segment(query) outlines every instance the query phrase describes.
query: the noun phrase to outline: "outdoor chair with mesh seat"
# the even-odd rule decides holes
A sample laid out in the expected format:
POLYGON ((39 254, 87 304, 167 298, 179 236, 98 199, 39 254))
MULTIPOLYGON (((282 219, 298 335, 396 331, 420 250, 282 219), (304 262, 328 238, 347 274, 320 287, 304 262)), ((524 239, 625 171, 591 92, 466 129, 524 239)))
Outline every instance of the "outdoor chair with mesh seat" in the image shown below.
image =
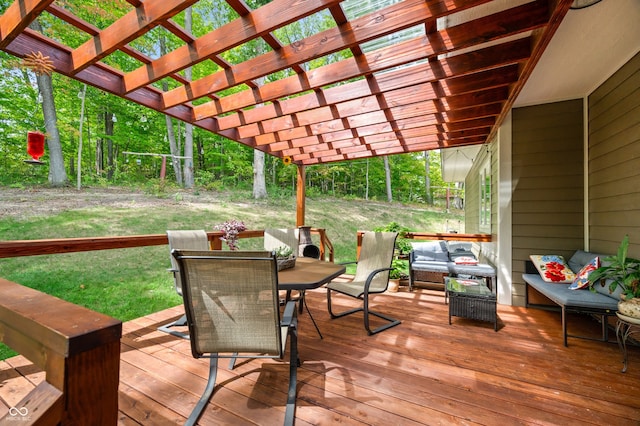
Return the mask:
POLYGON ((264 249, 268 251, 274 251, 281 247, 285 247, 290 248, 295 256, 298 256, 299 238, 299 230, 295 228, 272 229, 264 229, 264 249))
MULTIPOLYGON (((264 249, 268 251, 275 251, 283 247, 291 249, 294 256, 298 256, 299 240, 299 230, 295 228, 268 228, 264 230, 263 245, 264 249)), ((300 298, 302 302, 299 307, 299 312, 302 312, 304 301, 304 291, 300 291, 300 298)), ((287 300, 291 299, 291 293, 290 290, 287 294, 287 300)))
POLYGON ((364 315, 364 326, 370 336, 374 334, 400 324, 400 321, 381 313, 372 311, 369 307, 371 295, 385 292, 388 286, 389 278, 389 273, 393 268, 391 267, 397 233, 393 232, 363 232, 362 244, 353 280, 348 282, 341 282, 333 281, 327 285, 327 301, 329 313, 332 319, 341 317, 362 311, 364 315), (332 309, 332 291, 364 301, 362 306, 339 313, 334 313, 332 309), (370 326, 370 314, 386 321, 383 325, 373 329, 370 326))
POLYGON ((191 426, 196 423, 214 393, 219 358, 284 358, 287 340, 289 340, 289 383, 284 421, 285 425, 293 425, 295 417, 298 357, 297 342, 297 311, 293 301, 287 303, 281 318, 278 291, 277 261, 272 252, 224 251, 199 251, 175 250, 171 253, 178 263, 182 279, 184 306, 189 330, 192 355, 196 358, 210 358, 209 377, 204 391, 186 423, 191 426))
MULTIPOLYGON (((208 250, 210 246, 206 232, 203 230, 167 230, 167 234, 169 245, 169 252, 175 249, 194 250, 208 250)), ((186 327, 187 323, 185 314, 174 321, 159 327, 158 330, 172 335, 187 339, 189 338, 188 333, 172 329, 175 327, 186 327)), ((182 285, 178 265, 173 256, 170 256, 171 266, 170 272, 173 274, 175 291, 182 297, 182 285)))

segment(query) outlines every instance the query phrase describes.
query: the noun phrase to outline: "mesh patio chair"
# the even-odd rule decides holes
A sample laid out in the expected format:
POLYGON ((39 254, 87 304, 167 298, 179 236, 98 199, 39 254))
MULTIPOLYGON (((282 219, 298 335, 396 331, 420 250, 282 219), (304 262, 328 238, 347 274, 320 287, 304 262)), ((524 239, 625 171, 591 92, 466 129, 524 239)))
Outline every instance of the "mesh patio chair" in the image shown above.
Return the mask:
MULTIPOLYGON (((283 246, 290 248, 295 256, 299 257, 300 239, 300 230, 297 228, 289 228, 285 229, 265 229, 264 234, 264 250, 273 251, 283 246)), ((299 303, 298 308, 300 313, 302 313, 305 307, 320 338, 323 338, 322 334, 306 302, 305 291, 301 290, 298 297, 299 303)), ((287 291, 286 297, 286 301, 291 300, 291 291, 287 291)))
MULTIPOLYGON (((168 230, 167 235, 169 243, 169 248, 170 254, 173 249, 196 250, 208 250, 210 246, 205 230, 168 230)), ((181 338, 189 339, 189 335, 185 332, 174 330, 173 327, 186 327, 187 323, 185 314, 178 319, 172 322, 157 328, 158 330, 181 338)), ((178 264, 172 255, 170 256, 171 266, 169 270, 173 275, 174 279, 174 286, 177 293, 182 297, 182 287, 178 264)))
POLYGON ((351 282, 332 282, 327 285, 327 300, 329 313, 332 318, 338 318, 358 312, 364 312, 364 326, 370 336, 374 334, 402 323, 384 314, 370 310, 370 295, 385 292, 388 286, 389 278, 389 273, 391 269, 397 232, 364 232, 361 249, 354 277, 351 282), (331 295, 333 291, 362 300, 364 306, 338 313, 332 312, 331 295), (374 329, 370 328, 370 314, 388 322, 374 329))
POLYGON ((295 417, 298 357, 297 344, 297 315, 294 302, 287 303, 281 319, 279 303, 277 267, 275 256, 269 252, 215 251, 193 251, 175 250, 171 253, 178 263, 182 279, 184 305, 189 329, 192 354, 195 358, 210 358, 209 377, 204 391, 186 423, 191 426, 197 422, 213 394, 216 382, 218 358, 275 358, 284 359, 286 340, 289 340, 289 385, 284 424, 293 425, 295 417))
MULTIPOLYGON (((295 256, 298 256, 299 242, 299 230, 295 228, 287 228, 273 229, 264 229, 263 245, 265 250, 270 251, 274 251, 281 247, 286 247, 290 248, 295 256)), ((300 292, 300 299, 302 302, 299 307, 299 312, 302 312, 304 300, 304 292, 300 292)), ((291 292, 288 291, 286 300, 291 300, 291 292)))
POLYGON ((287 229, 265 229, 264 234, 264 250, 271 251, 278 249, 280 247, 286 247, 290 248, 295 256, 298 256, 299 238, 299 230, 295 228, 291 228, 287 229))

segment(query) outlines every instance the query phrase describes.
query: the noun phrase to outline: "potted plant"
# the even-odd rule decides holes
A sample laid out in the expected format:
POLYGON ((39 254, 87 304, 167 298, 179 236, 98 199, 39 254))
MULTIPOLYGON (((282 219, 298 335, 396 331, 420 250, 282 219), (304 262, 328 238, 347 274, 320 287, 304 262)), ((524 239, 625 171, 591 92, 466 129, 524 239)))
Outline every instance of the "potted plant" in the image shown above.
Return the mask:
POLYGON ((230 220, 220 224, 216 225, 215 229, 223 232, 223 236, 221 240, 226 242, 230 250, 238 250, 237 242, 239 233, 246 230, 246 226, 242 221, 234 220, 230 220))
POLYGON ((295 266, 296 257, 291 248, 287 246, 280 246, 274 250, 276 255, 276 259, 278 264, 278 271, 291 268, 295 266))
POLYGON ((407 257, 410 252, 412 248, 411 244, 409 240, 405 238, 407 233, 410 232, 410 229, 401 225, 394 221, 384 226, 375 228, 374 231, 377 232, 398 232, 398 237, 395 245, 397 253, 399 257, 407 257))
POLYGON ((407 275, 408 266, 407 261, 395 258, 394 258, 391 265, 392 269, 389 274, 389 286, 388 290, 391 292, 397 292, 402 281, 404 280, 408 280, 408 273, 407 275))
POLYGON ((618 309, 620 314, 636 318, 640 318, 640 260, 628 257, 627 255, 629 242, 629 238, 627 234, 623 239, 618 249, 616 256, 610 256, 604 259, 602 266, 595 270, 589 275, 590 289, 595 292, 594 285, 599 285, 604 286, 608 284, 609 293, 613 293, 619 286, 621 290, 621 299, 618 305, 618 309))

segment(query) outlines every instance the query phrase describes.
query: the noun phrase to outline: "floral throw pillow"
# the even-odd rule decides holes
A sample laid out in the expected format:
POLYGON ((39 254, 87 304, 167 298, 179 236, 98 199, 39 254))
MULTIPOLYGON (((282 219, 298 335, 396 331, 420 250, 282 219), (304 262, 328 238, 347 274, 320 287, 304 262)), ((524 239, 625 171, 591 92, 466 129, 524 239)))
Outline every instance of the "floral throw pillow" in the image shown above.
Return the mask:
POLYGON ((542 279, 547 282, 558 283, 572 283, 575 278, 575 274, 568 266, 563 256, 557 255, 530 255, 530 258, 536 267, 542 279))
POLYGON ((581 289, 589 287, 589 281, 588 277, 591 272, 600 267, 600 257, 595 257, 580 270, 576 276, 572 283, 569 287, 569 289, 581 289))

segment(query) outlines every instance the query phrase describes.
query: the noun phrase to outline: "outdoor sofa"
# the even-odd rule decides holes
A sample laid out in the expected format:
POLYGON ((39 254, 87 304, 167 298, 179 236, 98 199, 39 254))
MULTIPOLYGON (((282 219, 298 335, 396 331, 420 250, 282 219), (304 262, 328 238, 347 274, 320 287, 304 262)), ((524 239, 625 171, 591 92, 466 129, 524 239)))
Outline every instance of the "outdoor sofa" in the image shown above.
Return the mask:
MULTIPOLYGON (((567 334, 567 312, 575 312, 597 316, 602 326, 602 335, 600 340, 608 342, 608 317, 616 314, 620 297, 619 291, 609 295, 608 285, 603 286, 598 283, 592 287, 597 291, 591 291, 586 285, 580 289, 573 289, 569 287, 576 287, 575 280, 569 283, 548 282, 543 279, 541 272, 530 259, 525 264, 525 272, 522 276, 525 283, 525 303, 527 307, 535 307, 549 309, 560 309, 564 347, 567 346, 567 337, 590 338, 585 336, 571 335, 567 334), (531 287, 559 306, 529 303, 529 287, 531 287)), ((600 261, 609 256, 578 250, 572 256, 566 263, 569 268, 579 278, 586 279, 589 275, 583 272, 583 268, 593 262, 597 256, 600 261)))
POLYGON ((414 242, 409 257, 409 290, 412 290, 415 281, 424 281, 441 284, 446 276, 469 277, 481 277, 487 279, 487 286, 491 289, 495 289, 496 270, 492 265, 479 263, 472 249, 472 243, 456 241, 430 241, 426 242, 414 242))

